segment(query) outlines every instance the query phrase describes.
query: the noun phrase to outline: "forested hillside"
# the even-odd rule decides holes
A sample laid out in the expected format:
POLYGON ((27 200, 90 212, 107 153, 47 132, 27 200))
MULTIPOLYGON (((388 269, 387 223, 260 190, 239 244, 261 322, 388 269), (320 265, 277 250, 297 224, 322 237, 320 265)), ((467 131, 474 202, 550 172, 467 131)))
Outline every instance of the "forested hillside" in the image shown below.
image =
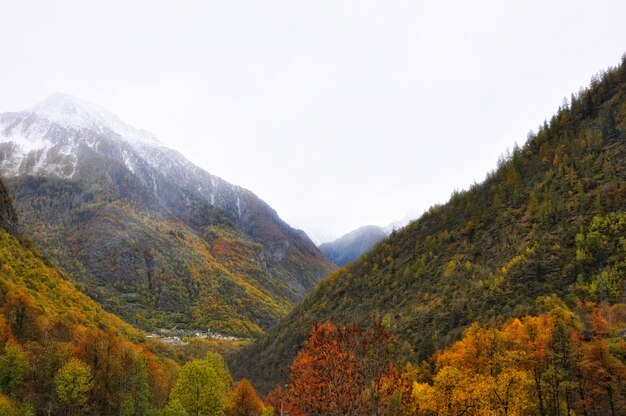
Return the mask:
POLYGON ((285 381, 287 367, 303 344, 306 335, 314 324, 328 320, 337 325, 355 323, 366 326, 378 317, 400 342, 403 359, 417 362, 459 339, 470 325, 497 322, 540 312, 535 304, 538 297, 557 294, 572 308, 579 302, 625 302, 626 254, 624 216, 626 205, 626 61, 593 80, 589 88, 576 94, 534 133, 530 133, 526 143, 506 154, 484 182, 452 195, 447 204, 433 207, 420 218, 391 236, 357 261, 331 274, 287 317, 249 349, 233 358, 236 374, 249 376, 258 386, 267 391, 277 382, 285 381))
POLYGON ((146 413, 148 409, 162 406, 168 397, 170 381, 177 366, 173 361, 156 357, 145 348, 143 335, 117 317, 104 311, 98 304, 76 289, 73 284, 41 258, 30 241, 14 233, 16 217, 4 185, 0 181, 0 212, 10 215, 11 223, 2 222, 0 230, 0 415, 55 414, 78 414, 90 402, 89 408, 100 414, 118 414, 123 407, 146 413))

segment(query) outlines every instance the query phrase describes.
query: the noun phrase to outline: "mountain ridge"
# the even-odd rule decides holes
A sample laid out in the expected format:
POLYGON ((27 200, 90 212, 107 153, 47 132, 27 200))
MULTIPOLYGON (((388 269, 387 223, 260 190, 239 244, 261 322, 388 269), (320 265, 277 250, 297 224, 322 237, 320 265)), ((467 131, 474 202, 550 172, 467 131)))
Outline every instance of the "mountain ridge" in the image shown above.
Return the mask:
POLYGON ((281 219, 273 209, 250 191, 227 182, 194 165, 174 150, 164 147, 148 133, 126 125, 115 116, 72 97, 56 94, 25 112, 0 113, 0 170, 13 194, 17 210, 23 220, 22 228, 46 254, 78 281, 91 296, 132 323, 145 327, 181 325, 207 327, 246 336, 255 335, 271 325, 333 268, 304 233, 293 229, 281 219))

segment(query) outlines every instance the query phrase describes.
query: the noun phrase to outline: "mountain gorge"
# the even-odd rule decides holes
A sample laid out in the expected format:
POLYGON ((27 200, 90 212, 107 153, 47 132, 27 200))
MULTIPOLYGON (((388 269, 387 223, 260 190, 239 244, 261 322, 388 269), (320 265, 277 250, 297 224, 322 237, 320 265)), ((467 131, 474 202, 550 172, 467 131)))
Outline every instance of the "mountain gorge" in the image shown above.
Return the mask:
POLYGON ((454 193, 446 205, 434 206, 420 218, 390 236, 356 261, 332 273, 282 321, 254 344, 232 358, 236 375, 250 377, 263 391, 268 391, 277 383, 283 383, 290 363, 304 344, 306 335, 315 324, 329 320, 337 325, 350 324, 368 325, 375 321, 381 321, 401 343, 403 361, 418 362, 459 339, 470 324, 504 322, 507 318, 539 313, 546 296, 557 295, 571 307, 591 302, 624 302, 626 298, 626 231, 624 213, 626 206, 626 61, 593 80, 590 87, 577 94, 535 133, 529 135, 527 143, 504 156, 483 183, 472 186, 469 190, 454 193))
POLYGON ((293 229, 279 218, 275 211, 251 192, 220 179, 191 164, 180 154, 164 146, 150 133, 129 126, 107 111, 68 95, 56 94, 23 112, 0 114, 0 170, 13 196, 23 230, 50 260, 74 279, 83 290, 107 309, 144 328, 173 327, 206 328, 243 336, 255 336, 275 323, 334 267, 317 249, 304 232, 293 229))
POLYGON ((324 243, 319 246, 320 251, 331 261, 339 266, 343 266, 358 259, 364 253, 370 250, 374 245, 388 236, 387 232, 381 227, 370 225, 358 228, 331 242, 324 243))

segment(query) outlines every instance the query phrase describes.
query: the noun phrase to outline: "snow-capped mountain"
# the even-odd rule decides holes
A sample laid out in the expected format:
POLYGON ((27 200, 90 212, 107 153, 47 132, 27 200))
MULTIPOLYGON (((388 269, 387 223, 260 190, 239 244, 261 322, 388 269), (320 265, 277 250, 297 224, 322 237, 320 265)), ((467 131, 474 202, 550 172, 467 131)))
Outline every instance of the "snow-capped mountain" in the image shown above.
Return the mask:
MULTIPOLYGON (((0 143, 2 143, 2 170, 6 175, 31 174, 41 173, 59 177, 70 178, 75 175, 81 146, 85 146, 97 151, 98 141, 106 138, 122 142, 134 148, 138 148, 142 145, 159 146, 158 139, 146 131, 136 129, 120 120, 117 116, 95 105, 88 103, 66 94, 56 93, 28 109, 21 112, 0 114, 0 143)), ((131 169, 131 161, 127 156, 126 162, 131 169)))
POLYGON ((114 114, 100 107, 67 94, 55 93, 36 105, 22 112, 0 114, 0 171, 4 176, 31 175, 40 175, 71 179, 91 169, 84 155, 88 151, 104 155, 121 163, 132 173, 136 175, 145 183, 158 187, 158 183, 145 168, 150 167, 177 184, 200 193, 213 204, 237 208, 238 216, 243 210, 241 199, 249 192, 239 187, 234 186, 192 164, 179 153, 162 145, 156 137, 147 131, 138 129, 122 121, 114 114))
POLYGON ((251 192, 213 175, 194 165, 178 152, 162 145, 153 134, 130 126, 108 111, 69 95, 57 93, 38 104, 21 112, 0 113, 0 175, 6 178, 25 228, 50 256, 57 259, 66 270, 73 271, 76 279, 86 284, 89 294, 117 306, 114 297, 133 300, 115 311, 126 316, 126 308, 146 310, 172 310, 187 302, 198 309, 205 300, 195 287, 204 284, 198 270, 214 277, 206 295, 212 298, 229 295, 210 293, 225 284, 224 272, 240 278, 239 290, 256 299, 265 299, 256 309, 248 310, 254 302, 237 302, 233 314, 244 315, 256 325, 266 327, 287 310, 285 305, 299 301, 332 267, 303 231, 293 229, 279 218, 275 211, 251 192), (181 293, 179 288, 154 289, 154 276, 174 273, 187 284, 189 294, 181 293), (205 265, 192 268, 179 257, 194 258, 205 265), (185 252, 172 257, 171 243, 185 252), (207 266, 207 262, 218 261, 224 255, 222 266, 207 266), (144 298, 144 286, 153 292, 144 298), (111 266, 111 257, 122 263, 111 266), (182 240, 171 240, 171 236, 179 236, 182 240), (191 241, 199 236, 203 242, 191 241), (119 233, 110 232, 118 226, 119 233))
POLYGON ((214 176, 194 165, 178 152, 162 145, 156 137, 147 131, 138 129, 122 121, 114 114, 100 107, 67 94, 56 93, 23 112, 0 114, 0 172, 3 176, 34 175, 73 179, 92 175, 93 167, 91 158, 93 154, 102 156, 124 165, 128 171, 144 184, 150 186, 157 194, 163 180, 200 195, 212 205, 227 210, 241 218, 249 214, 250 203, 259 201, 251 192, 214 176))

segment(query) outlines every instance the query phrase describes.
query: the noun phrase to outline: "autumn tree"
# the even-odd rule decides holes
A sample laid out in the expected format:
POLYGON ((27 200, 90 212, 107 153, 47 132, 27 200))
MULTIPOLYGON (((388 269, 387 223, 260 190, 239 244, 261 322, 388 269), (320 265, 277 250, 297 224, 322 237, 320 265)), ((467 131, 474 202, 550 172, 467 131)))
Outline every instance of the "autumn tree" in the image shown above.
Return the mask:
POLYGON ((313 414, 329 416, 352 415, 362 413, 367 406, 364 388, 364 379, 363 370, 354 351, 354 329, 339 330, 329 321, 314 327, 304 350, 299 352, 290 368, 290 373, 288 395, 288 407, 292 416, 304 416, 313 414))
POLYGON ((276 385, 274 389, 267 395, 265 401, 267 405, 273 409, 279 415, 283 414, 287 404, 287 392, 280 385, 276 385))
POLYGON ((286 406, 291 415, 341 415, 384 414, 403 407, 402 400, 411 398, 411 383, 404 380, 394 366, 395 342, 379 321, 366 328, 351 326, 338 328, 328 321, 314 327, 304 349, 298 353, 290 368, 289 384, 286 393, 286 406))
POLYGON ((229 412, 229 416, 261 416, 264 409, 263 403, 249 380, 243 379, 238 384, 234 390, 232 397, 232 406, 229 412))
POLYGON ((614 351, 621 355, 626 351, 626 342, 622 341, 614 344, 610 338, 611 332, 611 311, 606 307, 593 310, 591 318, 591 323, 594 335, 592 339, 585 347, 582 365, 583 372, 589 381, 589 390, 587 394, 588 407, 596 413, 605 414, 613 416, 623 414, 626 410, 626 365, 622 359, 613 352, 614 351))
POLYGON ((89 397, 89 392, 93 386, 91 369, 84 363, 78 359, 72 358, 69 362, 64 365, 58 372, 55 378, 55 390, 64 413, 69 416, 79 415, 84 413, 86 409, 87 401, 89 397))
POLYGON ((7 318, 12 336, 21 341, 36 340, 40 338, 42 330, 39 320, 41 313, 37 308, 31 297, 22 293, 10 294, 2 311, 7 318))

